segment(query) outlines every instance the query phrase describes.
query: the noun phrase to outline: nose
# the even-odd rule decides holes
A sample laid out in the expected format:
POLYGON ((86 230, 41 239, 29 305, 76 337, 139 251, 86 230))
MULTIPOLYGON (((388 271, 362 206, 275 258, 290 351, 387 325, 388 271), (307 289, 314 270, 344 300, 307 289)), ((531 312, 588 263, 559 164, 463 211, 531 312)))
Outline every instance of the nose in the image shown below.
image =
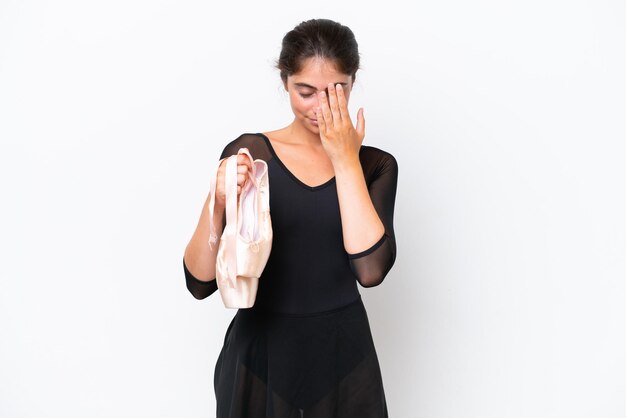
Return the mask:
POLYGON ((313 105, 313 110, 316 111, 317 111, 317 109, 321 107, 321 102, 319 98, 316 93, 315 97, 316 95, 313 105))
MULTIPOLYGON (((321 101, 319 97, 319 93, 315 93, 315 99, 314 108, 316 109, 319 107, 321 107, 321 101)), ((324 91, 327 98, 328 98, 329 95, 328 88, 325 88, 324 91)))

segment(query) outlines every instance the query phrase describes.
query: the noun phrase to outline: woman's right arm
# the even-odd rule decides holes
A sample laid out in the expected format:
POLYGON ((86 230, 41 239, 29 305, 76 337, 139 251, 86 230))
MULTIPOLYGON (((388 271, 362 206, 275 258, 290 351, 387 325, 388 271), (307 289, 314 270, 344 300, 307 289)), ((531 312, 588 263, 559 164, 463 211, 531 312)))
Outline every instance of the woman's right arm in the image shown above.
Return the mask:
MULTIPOLYGON (((216 191, 214 211, 214 224, 217 240, 211 249, 208 243, 210 234, 210 222, 209 205, 211 195, 207 196, 199 221, 191 239, 185 249, 183 260, 183 266, 187 288, 196 299, 203 299, 209 296, 218 289, 216 279, 216 260, 221 236, 226 223, 225 212, 225 201, 224 176, 226 159, 220 165, 216 177, 216 191)), ((247 173, 251 168, 250 162, 243 154, 237 157, 237 200, 247 177, 247 173)), ((221 159, 225 158, 229 152, 226 148, 222 154, 221 159)))

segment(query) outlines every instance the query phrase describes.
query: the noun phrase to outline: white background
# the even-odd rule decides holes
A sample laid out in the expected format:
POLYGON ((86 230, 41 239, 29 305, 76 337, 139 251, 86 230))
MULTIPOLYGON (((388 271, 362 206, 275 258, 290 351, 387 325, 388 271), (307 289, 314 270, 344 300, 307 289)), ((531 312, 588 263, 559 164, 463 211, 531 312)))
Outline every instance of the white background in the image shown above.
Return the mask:
POLYGON ((385 2, 369 6, 357 1, 218 3, 172 0, 48 1, 0 0, 0 176, 2 196, 0 286, 0 416, 4 418, 75 417, 214 417, 213 371, 228 323, 236 311, 225 309, 217 293, 200 302, 185 289, 181 258, 207 196, 210 174, 225 144, 245 132, 263 132, 286 126, 293 116, 273 63, 279 53, 282 36, 297 23, 315 17, 331 18, 351 27, 359 43, 363 63, 349 104, 354 117, 359 106, 366 110, 366 143, 393 153, 400 166, 394 226, 398 245, 397 262, 381 286, 362 289, 380 361, 391 418, 626 417, 626 258, 625 142, 626 138, 626 3, 619 1, 477 1, 385 2))

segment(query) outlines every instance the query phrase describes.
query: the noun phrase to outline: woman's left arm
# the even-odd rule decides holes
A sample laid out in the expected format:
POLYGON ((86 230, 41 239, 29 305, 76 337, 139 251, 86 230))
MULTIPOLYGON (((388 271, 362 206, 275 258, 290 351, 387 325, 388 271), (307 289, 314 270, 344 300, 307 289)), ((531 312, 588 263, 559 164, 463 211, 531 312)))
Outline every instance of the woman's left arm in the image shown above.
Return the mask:
POLYGON ((362 286, 371 287, 380 284, 395 262, 396 252, 395 236, 393 229, 393 216, 397 183, 398 167, 395 158, 387 152, 376 162, 375 177, 367 187, 360 160, 359 153, 364 136, 364 125, 363 108, 359 109, 356 130, 353 126, 348 114, 347 102, 340 84, 336 89, 330 83, 327 98, 325 92, 320 92, 320 108, 317 115, 322 143, 333 164, 341 216, 344 245, 353 271, 362 286))

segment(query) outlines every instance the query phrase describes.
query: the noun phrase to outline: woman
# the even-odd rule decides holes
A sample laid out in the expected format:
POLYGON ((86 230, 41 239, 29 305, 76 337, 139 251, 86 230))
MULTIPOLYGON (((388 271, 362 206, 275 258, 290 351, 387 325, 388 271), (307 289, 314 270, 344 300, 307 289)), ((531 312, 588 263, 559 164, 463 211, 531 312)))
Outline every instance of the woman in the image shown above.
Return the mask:
MULTIPOLYGON (((254 307, 239 309, 229 325, 214 372, 214 382, 218 417, 380 418, 388 416, 382 378, 366 312, 357 286, 370 287, 379 285, 394 264, 396 253, 393 220, 398 168, 393 155, 374 147, 362 145, 365 124, 362 107, 358 112, 356 128, 351 122, 347 105, 359 64, 358 48, 352 30, 338 23, 324 19, 314 19, 301 23, 285 35, 277 65, 295 117, 289 125, 276 131, 243 134, 226 145, 219 159, 235 154, 241 146, 247 148, 254 159, 263 159, 268 163, 273 237, 271 253, 261 277, 254 307)), ((183 265, 188 290, 198 299, 206 298, 217 290, 215 275, 216 245, 211 252, 209 244, 208 198, 195 232, 185 251, 183 265)), ((215 222, 220 236, 224 225, 224 162, 217 174, 215 222)), ((238 194, 250 167, 241 155, 238 161, 238 194)))

